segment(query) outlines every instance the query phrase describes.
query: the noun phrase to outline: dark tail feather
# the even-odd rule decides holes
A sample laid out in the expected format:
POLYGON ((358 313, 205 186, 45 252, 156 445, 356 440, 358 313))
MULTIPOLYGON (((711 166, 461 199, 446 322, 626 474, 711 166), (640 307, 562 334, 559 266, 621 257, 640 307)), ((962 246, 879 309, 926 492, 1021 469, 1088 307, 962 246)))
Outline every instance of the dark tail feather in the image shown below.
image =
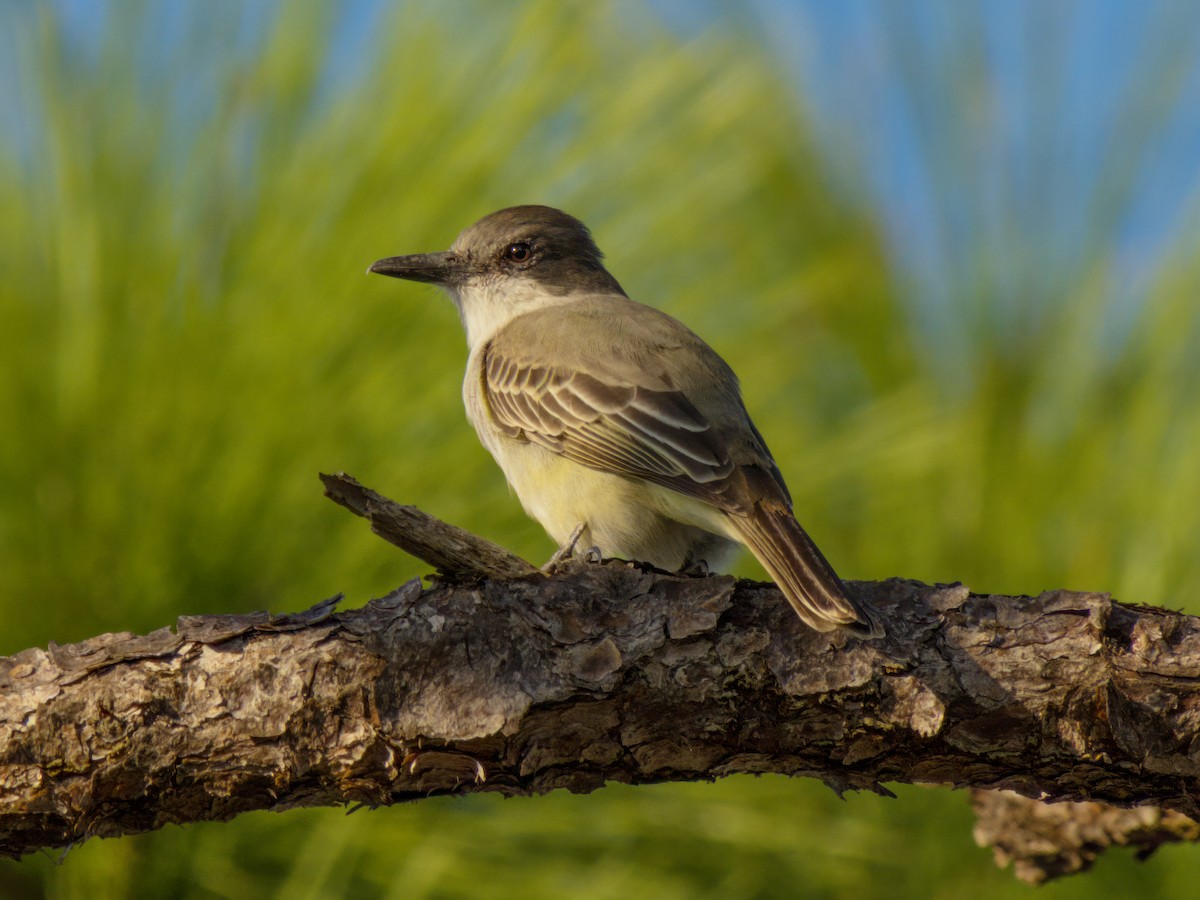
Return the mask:
POLYGON ((863 638, 882 637, 883 627, 854 600, 821 552, 785 505, 768 500, 757 503, 748 517, 730 516, 743 540, 781 589, 803 622, 818 631, 830 631, 837 627, 845 627, 863 638))

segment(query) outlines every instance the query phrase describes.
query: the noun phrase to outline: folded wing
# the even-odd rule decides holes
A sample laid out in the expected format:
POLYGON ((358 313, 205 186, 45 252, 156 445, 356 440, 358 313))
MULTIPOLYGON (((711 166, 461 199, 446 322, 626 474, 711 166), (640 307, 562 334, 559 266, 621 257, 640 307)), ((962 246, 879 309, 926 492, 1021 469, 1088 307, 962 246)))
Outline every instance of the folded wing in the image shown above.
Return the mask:
POLYGON ((494 344, 487 346, 482 370, 484 395, 496 425, 510 437, 530 441, 590 467, 651 481, 722 507, 729 504, 718 484, 733 474, 735 466, 710 423, 681 391, 662 386, 655 387, 605 378, 602 374, 546 365, 508 353, 494 344))

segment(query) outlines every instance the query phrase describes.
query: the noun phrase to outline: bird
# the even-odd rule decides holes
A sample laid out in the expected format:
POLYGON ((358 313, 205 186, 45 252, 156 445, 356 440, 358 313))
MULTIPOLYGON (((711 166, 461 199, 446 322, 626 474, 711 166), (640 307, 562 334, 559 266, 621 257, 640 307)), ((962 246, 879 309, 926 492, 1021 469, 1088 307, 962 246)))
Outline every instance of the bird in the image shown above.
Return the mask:
POLYGON ((469 352, 462 393, 468 418, 524 508, 568 555, 578 541, 594 555, 640 561, 669 572, 724 569, 743 544, 760 561, 804 623, 819 633, 842 629, 865 639, 883 635, 881 624, 850 592, 793 514, 791 495, 763 437, 746 411, 737 377, 722 357, 683 323, 656 308, 630 298, 607 268, 589 229, 577 218, 549 206, 520 205, 493 212, 462 231, 447 251, 382 258, 368 272, 438 286, 453 299, 466 333, 469 352))

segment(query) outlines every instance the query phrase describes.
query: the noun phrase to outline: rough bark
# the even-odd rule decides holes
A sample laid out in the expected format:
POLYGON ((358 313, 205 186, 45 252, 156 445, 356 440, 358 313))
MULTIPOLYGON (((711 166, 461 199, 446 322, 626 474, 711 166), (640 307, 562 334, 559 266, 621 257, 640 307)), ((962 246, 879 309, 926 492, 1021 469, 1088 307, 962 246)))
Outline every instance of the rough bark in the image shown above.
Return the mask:
MULTIPOLYGON (((774 587, 722 577, 694 578, 661 573, 617 561, 565 564, 550 578, 522 562, 522 577, 482 577, 510 554, 484 557, 469 549, 435 561, 445 576, 426 590, 416 580, 361 609, 337 613, 336 598, 299 615, 194 616, 148 635, 108 634, 71 646, 29 650, 0 661, 0 851, 10 855, 201 819, 225 819, 247 810, 350 803, 381 805, 443 793, 589 791, 611 781, 632 783, 708 779, 745 771, 817 776, 836 790, 886 791, 884 781, 913 782, 1005 790, 1047 801, 1097 801, 1120 807, 1155 805, 1175 813, 1136 813, 1145 836, 1200 816, 1200 620, 1162 609, 1118 603, 1101 594, 1053 591, 1032 598, 973 594, 961 585, 931 586, 899 580, 850 586, 889 626, 886 638, 871 642, 806 630, 774 587)), ((1098 828, 1073 846, 1068 831, 1094 815, 1085 812, 1040 830, 1066 836, 1055 846, 1085 862, 1104 841, 1152 846, 1154 837, 1132 840, 1130 828, 1098 828)), ((378 525, 395 504, 340 476, 326 479, 328 491, 378 525)), ((1009 858, 1047 860, 1052 854, 1014 851, 1028 815, 1011 813, 1012 832, 982 823, 977 833, 1009 858)), ((1053 861, 1018 873, 1046 877, 1072 868, 1053 861)))
POLYGON ((977 817, 974 833, 979 845, 992 847, 996 864, 1002 867, 1011 863, 1018 878, 1028 883, 1039 884, 1054 878, 1087 870, 1103 852, 1113 846, 1135 847, 1139 859, 1144 859, 1165 843, 1200 840, 1200 824, 1180 813, 1151 806, 1120 808, 1097 802, 1045 803, 1006 791, 974 791, 973 802, 977 817))
POLYGON ((352 477, 341 473, 334 475, 320 475, 327 497, 358 515, 368 520, 374 533, 434 567, 439 573, 460 575, 469 574, 501 578, 514 578, 537 574, 536 567, 500 546, 433 517, 414 507, 400 505, 363 486, 352 477))

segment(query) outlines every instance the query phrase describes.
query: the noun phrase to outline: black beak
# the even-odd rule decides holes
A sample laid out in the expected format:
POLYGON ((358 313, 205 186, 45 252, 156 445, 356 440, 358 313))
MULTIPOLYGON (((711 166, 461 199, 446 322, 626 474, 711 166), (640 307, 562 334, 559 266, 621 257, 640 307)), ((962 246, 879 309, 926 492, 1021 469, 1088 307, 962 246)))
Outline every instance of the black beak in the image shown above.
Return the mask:
POLYGON ((450 251, 433 253, 408 255, 381 259, 370 266, 368 272, 414 281, 444 285, 456 283, 465 269, 465 260, 450 251))

